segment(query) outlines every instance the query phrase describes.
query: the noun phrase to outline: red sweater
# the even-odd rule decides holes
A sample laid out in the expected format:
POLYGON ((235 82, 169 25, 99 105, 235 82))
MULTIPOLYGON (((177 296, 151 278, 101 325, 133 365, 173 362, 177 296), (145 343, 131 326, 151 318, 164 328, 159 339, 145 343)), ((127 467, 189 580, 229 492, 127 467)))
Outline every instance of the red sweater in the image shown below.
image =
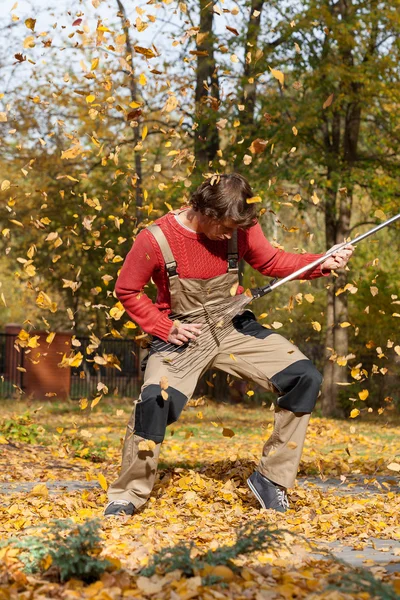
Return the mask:
MULTIPOLYGON (((173 322, 168 316, 171 311, 170 295, 168 285, 168 280, 161 251, 153 235, 148 230, 142 230, 138 235, 121 268, 115 287, 115 293, 129 316, 146 332, 167 341, 173 322), (144 286, 152 279, 157 287, 158 292, 155 305, 143 291, 144 286)), ((203 234, 188 230, 178 223, 173 213, 169 213, 154 221, 160 226, 168 241, 177 264, 179 277, 205 279, 227 273, 227 240, 210 240, 203 234)), ((243 258, 250 265, 264 275, 283 278, 323 255, 307 253, 302 254, 290 253, 274 248, 265 237, 259 223, 248 229, 238 231, 238 245, 239 259, 243 258)), ((311 279, 330 275, 331 271, 323 271, 320 266, 302 274, 298 279, 311 279)), ((239 288, 237 292, 243 292, 243 288, 239 288)))

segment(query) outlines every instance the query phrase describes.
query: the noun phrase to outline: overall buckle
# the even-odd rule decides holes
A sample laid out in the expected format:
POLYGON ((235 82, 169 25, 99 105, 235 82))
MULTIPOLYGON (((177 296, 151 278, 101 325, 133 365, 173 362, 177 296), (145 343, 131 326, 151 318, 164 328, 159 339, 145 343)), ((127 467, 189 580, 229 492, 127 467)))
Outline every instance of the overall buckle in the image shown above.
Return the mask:
POLYGON ((166 263, 166 268, 168 275, 169 278, 173 277, 178 275, 177 270, 177 264, 174 260, 174 262, 166 263))
POLYGON ((237 270, 238 268, 238 254, 228 254, 228 259, 227 257, 228 263, 228 270, 237 270))

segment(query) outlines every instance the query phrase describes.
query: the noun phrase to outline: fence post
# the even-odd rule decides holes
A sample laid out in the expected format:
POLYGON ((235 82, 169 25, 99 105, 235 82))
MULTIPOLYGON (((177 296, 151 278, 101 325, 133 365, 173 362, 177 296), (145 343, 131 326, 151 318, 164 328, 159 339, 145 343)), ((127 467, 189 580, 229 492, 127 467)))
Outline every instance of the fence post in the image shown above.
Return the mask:
POLYGON ((71 344, 72 332, 56 332, 55 336, 50 345, 46 342, 46 338, 49 334, 45 331, 35 331, 30 332, 31 336, 36 335, 41 336, 37 343, 41 344, 36 348, 26 348, 24 355, 24 367, 26 371, 24 374, 24 389, 26 396, 32 398, 40 400, 51 399, 61 400, 68 399, 70 395, 71 371, 70 367, 59 367, 58 365, 62 360, 64 354, 69 355, 71 348, 71 344))
POLYGON ((17 394, 16 387, 13 392, 12 390, 13 383, 23 389, 23 373, 16 368, 19 366, 23 366, 23 359, 22 350, 18 351, 15 347, 15 340, 23 326, 18 323, 7 323, 5 326, 6 339, 5 350, 5 381, 9 383, 9 390, 7 394, 14 396, 17 394))

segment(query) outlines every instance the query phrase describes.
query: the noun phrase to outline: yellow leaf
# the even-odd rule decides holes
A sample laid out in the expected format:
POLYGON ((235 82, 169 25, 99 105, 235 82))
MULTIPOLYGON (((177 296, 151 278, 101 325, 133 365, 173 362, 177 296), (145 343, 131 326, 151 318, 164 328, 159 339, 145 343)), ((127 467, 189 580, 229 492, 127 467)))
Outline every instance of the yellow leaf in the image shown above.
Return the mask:
POLYGON ((315 191, 314 191, 312 196, 311 199, 312 201, 315 205, 319 203, 320 201, 320 200, 315 191))
POLYGON ((236 358, 232 353, 229 355, 231 360, 236 361, 238 360, 236 358))
POLYGON ((364 400, 363 401, 367 399, 369 395, 369 392, 366 388, 358 393, 360 400, 364 400))
POLYGON ((92 71, 96 69, 99 63, 99 58, 95 58, 95 60, 94 58, 91 64, 91 69, 92 71))
POLYGON ((49 493, 47 486, 43 483, 34 486, 29 495, 32 496, 38 496, 46 498, 48 497, 49 493))
POLYGON ((91 103, 95 100, 95 96, 92 94, 91 94, 86 97, 86 101, 87 103, 91 103))
POLYGON ((79 402, 80 407, 83 411, 88 405, 88 399, 86 398, 81 398, 79 402))
POLYGON ((230 294, 231 296, 235 296, 239 285, 239 281, 235 282, 230 289, 230 294))
POLYGON ((304 297, 309 303, 313 303, 314 301, 314 296, 311 294, 305 294, 304 297))
POLYGON ((374 296, 376 296, 377 295, 379 291, 377 287, 375 286, 371 286, 370 289, 371 294, 374 296))
POLYGON ((296 137, 298 133, 298 132, 297 128, 294 126, 293 125, 292 130, 293 133, 296 137))
POLYGON ((247 390, 247 394, 250 398, 251 397, 254 395, 254 391, 253 390, 249 390, 248 392, 247 390))
POLYGON ((169 203, 165 202, 164 203, 165 205, 169 211, 173 211, 173 209, 171 205, 169 203))
POLYGON ((400 472, 400 464, 394 462, 387 465, 388 470, 389 469, 398 472, 400 472))
POLYGON ((247 204, 258 203, 262 202, 262 198, 259 196, 256 196, 246 199, 246 202, 247 204))
POLYGON ((142 134, 141 135, 143 141, 146 138, 148 130, 147 126, 144 126, 142 130, 142 134))
POLYGON ((325 101, 323 104, 323 109, 325 109, 331 105, 334 97, 334 96, 333 92, 325 101))
POLYGON ((312 325, 313 329, 319 332, 320 330, 321 332, 321 325, 320 323, 316 321, 312 321, 312 325))
POLYGON ((29 18, 25 20, 25 24, 27 28, 33 31, 34 31, 36 20, 37 19, 29 18))
POLYGON ((147 79, 145 75, 143 74, 145 73, 141 73, 139 77, 139 84, 143 86, 146 85, 147 81, 147 79))
POLYGON ((394 348, 394 350, 399 356, 400 354, 400 345, 396 345, 394 348))
POLYGON ((279 70, 274 69, 270 68, 271 73, 274 78, 278 79, 278 80, 282 87, 283 87, 284 83, 284 74, 279 70))
POLYGON ((34 36, 29 36, 24 40, 23 44, 23 48, 31 48, 35 47, 35 40, 34 36))
POLYGON ((274 329, 278 329, 283 326, 283 324, 279 322, 274 321, 271 325, 274 329))
POLYGON ((9 180, 3 180, 2 184, 1 185, 1 191, 5 191, 10 188, 11 184, 9 180))
POLYGON ((168 397, 168 393, 163 389, 161 391, 161 395, 164 401, 167 401, 169 396, 168 397))
POLYGON ((99 473, 98 478, 98 480, 102 489, 107 492, 108 486, 105 476, 101 473, 99 473))
POLYGON ((198 419, 202 419, 201 420, 203 419, 203 415, 202 411, 199 411, 196 415, 198 419))
POLYGON ((162 376, 160 379, 160 386, 162 390, 166 390, 167 389, 169 384, 168 382, 168 378, 166 376, 162 376))
POLYGON ((98 404, 102 397, 102 395, 96 397, 92 400, 91 405, 91 409, 92 409, 98 404))
POLYGON ((350 418, 354 418, 357 417, 360 413, 361 412, 357 409, 353 409, 350 414, 350 418))
POLYGON ((374 212, 374 216, 382 220, 385 220, 386 217, 384 212, 381 210, 379 209, 374 212))
POLYGON ((350 326, 352 325, 348 322, 342 322, 341 324, 340 322, 340 327, 345 328, 349 327, 350 326))

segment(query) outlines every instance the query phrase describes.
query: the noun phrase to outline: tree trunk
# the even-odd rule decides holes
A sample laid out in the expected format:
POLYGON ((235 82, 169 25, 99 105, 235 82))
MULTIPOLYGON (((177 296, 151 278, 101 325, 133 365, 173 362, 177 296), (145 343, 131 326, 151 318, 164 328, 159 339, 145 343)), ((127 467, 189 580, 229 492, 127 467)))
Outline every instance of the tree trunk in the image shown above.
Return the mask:
POLYGON ((216 61, 214 57, 213 12, 213 5, 206 0, 200 0, 200 16, 199 31, 197 35, 197 52, 206 54, 198 54, 196 77, 195 104, 195 120, 198 126, 195 135, 194 150, 197 168, 199 173, 203 173, 208 170, 209 162, 213 160, 219 149, 219 136, 216 124, 218 119, 218 111, 220 103, 220 96, 216 61))
MULTIPOLYGON (((117 4, 119 9, 119 15, 121 19, 123 29, 125 36, 125 41, 127 56, 127 61, 130 68, 129 77, 129 86, 132 102, 139 102, 133 61, 133 50, 130 37, 129 22, 127 19, 125 8, 121 0, 117 0, 117 4)), ((135 171, 135 176, 136 180, 135 185, 136 225, 138 225, 142 219, 141 209, 143 204, 142 175, 141 153, 134 148, 141 145, 141 137, 139 125, 133 128, 134 149, 135 171)))

